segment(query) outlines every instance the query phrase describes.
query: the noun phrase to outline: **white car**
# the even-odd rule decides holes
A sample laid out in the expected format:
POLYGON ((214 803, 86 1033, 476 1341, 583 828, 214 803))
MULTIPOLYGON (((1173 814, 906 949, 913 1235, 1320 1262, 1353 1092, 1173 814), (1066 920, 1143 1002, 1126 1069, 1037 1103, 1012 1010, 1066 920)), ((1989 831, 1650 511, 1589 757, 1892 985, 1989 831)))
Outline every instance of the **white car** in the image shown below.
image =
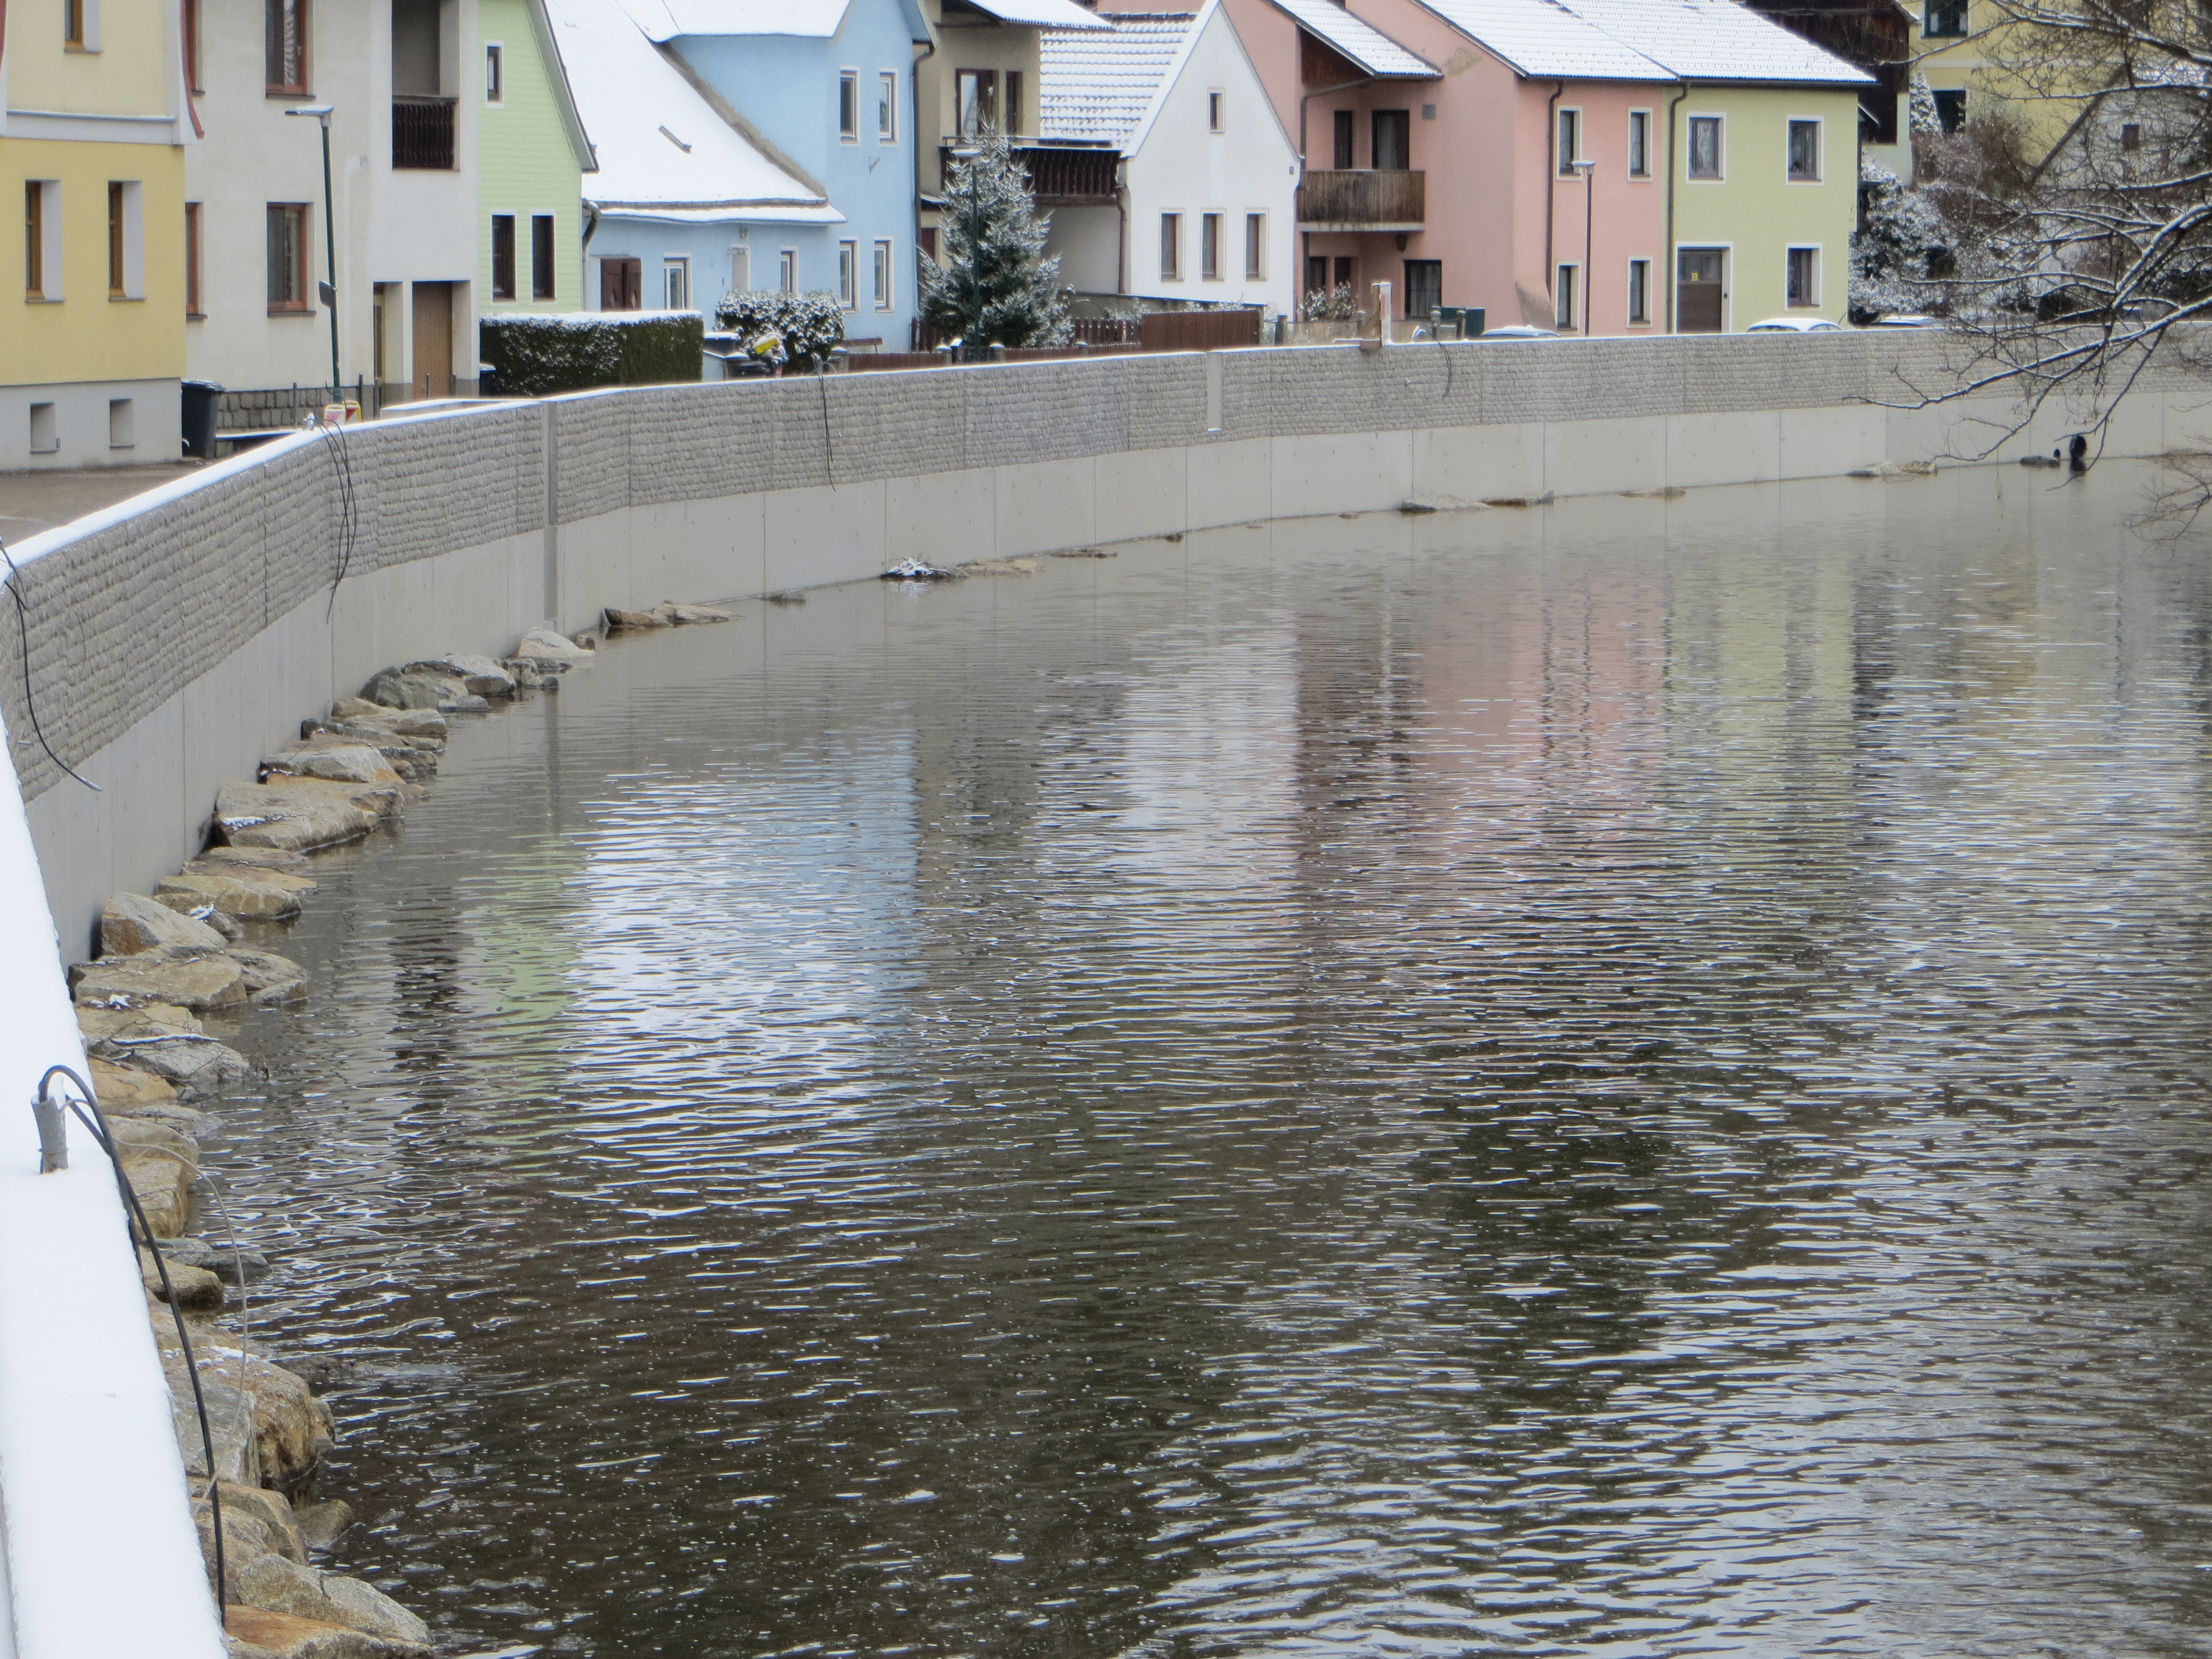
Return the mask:
POLYGON ((1765 319, 1750 325, 1745 332, 1781 332, 1806 333, 1820 331, 1844 331, 1840 325, 1825 319, 1781 317, 1765 319))
POLYGON ((1498 341, 1546 339, 1560 337, 1557 331, 1527 325, 1510 325, 1494 329, 1488 329, 1476 337, 1480 340, 1498 341))
POLYGON ((1942 319, 1930 315, 1899 313, 1879 315, 1864 326, 1872 329, 1912 328, 1942 328, 1947 325, 1942 319))

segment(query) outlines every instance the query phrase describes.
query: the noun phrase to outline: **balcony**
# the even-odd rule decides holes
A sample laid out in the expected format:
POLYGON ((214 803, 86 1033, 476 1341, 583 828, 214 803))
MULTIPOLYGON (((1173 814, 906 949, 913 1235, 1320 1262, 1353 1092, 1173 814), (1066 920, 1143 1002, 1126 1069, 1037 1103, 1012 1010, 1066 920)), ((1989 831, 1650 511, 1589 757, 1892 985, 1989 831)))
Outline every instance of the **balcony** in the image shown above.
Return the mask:
MULTIPOLYGON (((1017 144, 1014 152, 1023 162, 1036 205, 1046 208, 1114 204, 1117 200, 1116 176, 1120 156, 1118 149, 1064 145, 1017 144)), ((967 142, 951 138, 940 146, 940 176, 948 182, 956 160, 956 149, 967 142)))
POLYGON ((1298 229, 1311 232, 1410 232, 1423 229, 1425 220, 1425 173, 1420 171, 1308 171, 1298 189, 1298 229))
POLYGON ((456 99, 419 96, 394 96, 392 110, 392 166, 395 169, 451 170, 455 167, 456 99))

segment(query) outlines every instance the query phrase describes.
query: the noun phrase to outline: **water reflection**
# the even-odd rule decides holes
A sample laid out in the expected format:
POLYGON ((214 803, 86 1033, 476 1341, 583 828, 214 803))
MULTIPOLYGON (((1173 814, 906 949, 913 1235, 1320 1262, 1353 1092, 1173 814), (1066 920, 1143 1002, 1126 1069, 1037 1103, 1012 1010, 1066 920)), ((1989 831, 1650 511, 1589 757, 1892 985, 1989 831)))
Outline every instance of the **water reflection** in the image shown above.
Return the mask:
POLYGON ((2197 559, 2112 531, 2141 482, 2111 466, 2070 490, 1992 470, 1887 486, 1844 482, 1444 519, 1304 522, 1218 533, 915 595, 866 586, 612 650, 562 693, 470 727, 403 835, 343 855, 289 948, 318 971, 305 1012, 255 1017, 270 1086, 235 1109, 234 1158, 284 1336, 349 1357, 342 1489, 369 1517, 342 1559, 436 1613, 453 1641, 596 1654, 2197 1654, 2207 1632, 2205 1240, 2207 597, 2197 559))

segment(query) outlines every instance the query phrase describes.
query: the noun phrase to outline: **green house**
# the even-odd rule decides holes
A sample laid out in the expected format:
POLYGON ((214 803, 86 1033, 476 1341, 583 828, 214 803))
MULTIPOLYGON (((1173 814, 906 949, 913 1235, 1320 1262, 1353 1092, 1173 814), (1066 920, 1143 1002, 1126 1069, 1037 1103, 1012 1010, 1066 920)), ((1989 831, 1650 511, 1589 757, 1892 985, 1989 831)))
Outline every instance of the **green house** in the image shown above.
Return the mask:
POLYGON ((478 0, 483 110, 477 125, 482 257, 479 315, 503 312, 566 312, 582 308, 582 173, 597 170, 591 146, 571 95, 543 0, 478 0))

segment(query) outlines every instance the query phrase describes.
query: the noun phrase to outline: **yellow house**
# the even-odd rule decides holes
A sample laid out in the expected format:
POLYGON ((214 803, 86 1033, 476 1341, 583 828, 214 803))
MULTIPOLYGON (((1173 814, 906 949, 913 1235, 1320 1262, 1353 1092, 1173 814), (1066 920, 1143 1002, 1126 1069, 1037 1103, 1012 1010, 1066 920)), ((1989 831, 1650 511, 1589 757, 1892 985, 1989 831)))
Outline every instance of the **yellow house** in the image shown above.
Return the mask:
POLYGON ((17 257, 0 265, 13 295, 0 288, 0 471, 172 462, 179 456, 179 379, 184 370, 186 264, 183 145, 191 139, 183 94, 183 0, 21 0, 0 9, 0 185, 19 230, 17 257))

